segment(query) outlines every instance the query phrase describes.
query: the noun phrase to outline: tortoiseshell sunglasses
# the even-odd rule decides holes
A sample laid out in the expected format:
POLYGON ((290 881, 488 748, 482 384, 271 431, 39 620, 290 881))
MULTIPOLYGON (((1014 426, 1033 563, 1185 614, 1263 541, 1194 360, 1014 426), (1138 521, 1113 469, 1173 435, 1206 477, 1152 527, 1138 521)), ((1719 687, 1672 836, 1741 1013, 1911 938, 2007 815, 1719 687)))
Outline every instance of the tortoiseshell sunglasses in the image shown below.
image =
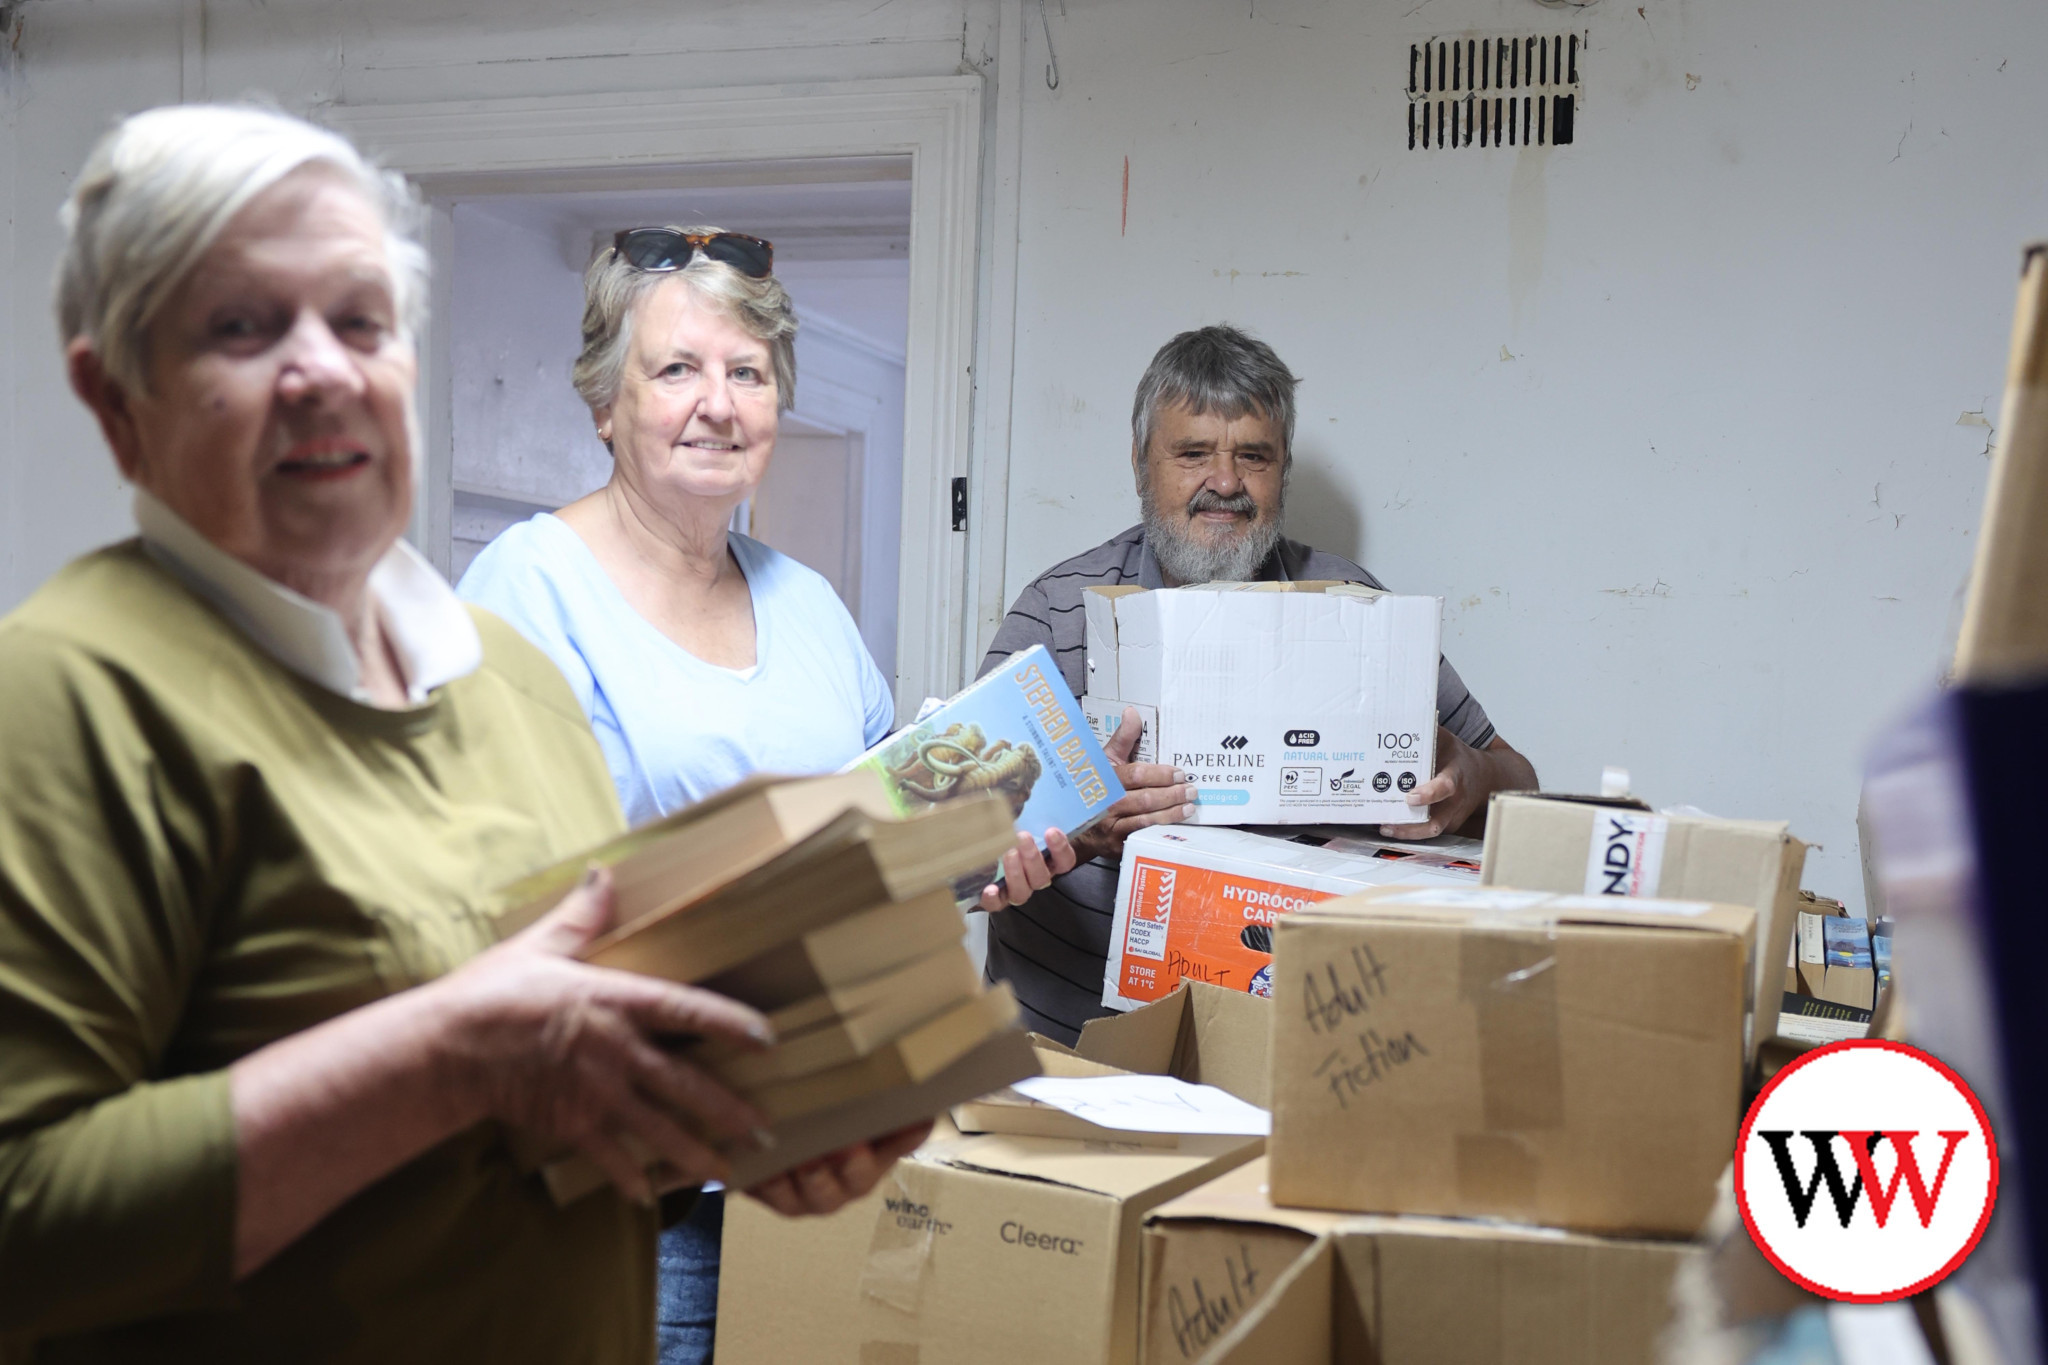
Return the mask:
POLYGON ((618 232, 613 246, 618 255, 637 268, 653 272, 682 270, 700 250, 709 260, 725 263, 752 279, 771 275, 773 263, 773 246, 769 241, 742 233, 689 234, 670 227, 641 227, 618 232))

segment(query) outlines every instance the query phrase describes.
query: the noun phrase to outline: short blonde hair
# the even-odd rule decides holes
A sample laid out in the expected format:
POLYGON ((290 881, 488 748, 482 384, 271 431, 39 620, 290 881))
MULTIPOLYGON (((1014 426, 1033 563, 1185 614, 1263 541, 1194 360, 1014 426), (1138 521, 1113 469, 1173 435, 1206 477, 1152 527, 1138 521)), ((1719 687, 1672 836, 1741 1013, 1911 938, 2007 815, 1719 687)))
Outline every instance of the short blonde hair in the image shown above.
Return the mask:
MULTIPOLYGON (((789 293, 773 275, 754 278, 698 252, 681 271, 652 272, 633 266, 608 246, 595 257, 585 273, 586 302, 582 322, 582 347, 572 370, 572 382, 579 396, 594 412, 615 402, 622 382, 638 307, 663 281, 680 276, 697 297, 726 313, 741 329, 770 348, 779 409, 793 406, 796 378, 794 340, 799 324, 789 293)), ((725 230, 707 225, 672 228, 689 235, 713 235, 725 230)))
POLYGON ((247 105, 189 105, 158 108, 126 118, 94 146, 59 216, 65 239, 56 278, 55 305, 62 342, 86 337, 118 383, 146 391, 148 330, 160 310, 240 209, 290 174, 312 163, 332 166, 353 183, 382 216, 401 329, 416 336, 426 302, 427 253, 417 240, 419 202, 404 178, 376 166, 342 135, 271 109, 247 105))

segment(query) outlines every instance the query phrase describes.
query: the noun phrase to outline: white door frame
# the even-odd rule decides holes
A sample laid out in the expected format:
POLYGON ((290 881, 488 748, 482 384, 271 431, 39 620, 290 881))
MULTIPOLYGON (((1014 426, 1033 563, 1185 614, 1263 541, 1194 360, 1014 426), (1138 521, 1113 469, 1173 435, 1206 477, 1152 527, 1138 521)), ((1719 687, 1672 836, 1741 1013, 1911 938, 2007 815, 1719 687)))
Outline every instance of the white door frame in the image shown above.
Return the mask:
MULTIPOLYGON (((921 697, 955 691, 971 663, 975 612, 968 594, 966 536, 951 531, 951 481, 971 474, 982 93, 979 75, 620 95, 582 95, 329 108, 327 115, 391 167, 418 181, 430 197, 457 194, 490 176, 903 154, 912 158, 910 325, 907 345, 896 693, 899 714, 911 715, 921 697)), ((421 348, 426 473, 413 536, 425 547, 447 542, 452 508, 452 427, 446 336, 447 270, 436 279, 434 317, 421 348)), ((429 229, 436 258, 445 261, 453 226, 441 211, 429 229)), ((970 477, 969 491, 983 495, 1008 483, 1003 470, 994 478, 970 477)), ((977 497, 980 524, 1004 510, 977 497)))

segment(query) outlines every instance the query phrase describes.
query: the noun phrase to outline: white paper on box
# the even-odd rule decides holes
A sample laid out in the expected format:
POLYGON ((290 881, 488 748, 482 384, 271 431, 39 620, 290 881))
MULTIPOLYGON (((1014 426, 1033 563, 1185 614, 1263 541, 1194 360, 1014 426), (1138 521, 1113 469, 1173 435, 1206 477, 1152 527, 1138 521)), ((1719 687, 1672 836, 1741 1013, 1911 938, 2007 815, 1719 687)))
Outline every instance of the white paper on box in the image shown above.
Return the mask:
POLYGON ((1133 1132, 1192 1135, 1267 1136, 1270 1132, 1270 1113, 1215 1087, 1197 1084, 1162 1075, 1131 1074, 1089 1078, 1032 1077, 1010 1087, 1038 1103, 1047 1104, 1102 1127, 1133 1132))
POLYGON ((1664 816, 1604 808, 1599 811, 1588 852, 1584 890, 1587 895, 1645 897, 1657 894, 1669 821, 1664 816))
POLYGON ((1187 771, 1196 790, 1195 824, 1412 823, 1426 818, 1427 808, 1407 805, 1406 795, 1434 773, 1441 599, 1331 590, 1270 591, 1267 584, 1113 593, 1091 588, 1085 595, 1089 637, 1091 714, 1105 720, 1128 702, 1156 713, 1156 759, 1187 771))

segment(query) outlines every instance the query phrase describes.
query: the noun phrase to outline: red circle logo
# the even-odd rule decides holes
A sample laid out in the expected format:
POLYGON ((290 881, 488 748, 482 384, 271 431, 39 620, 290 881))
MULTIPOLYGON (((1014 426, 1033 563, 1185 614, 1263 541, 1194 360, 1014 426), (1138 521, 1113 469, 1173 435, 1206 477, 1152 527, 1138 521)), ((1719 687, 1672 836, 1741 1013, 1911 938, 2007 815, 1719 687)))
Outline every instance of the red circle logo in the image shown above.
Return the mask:
POLYGON ((1784 1067, 1760 1092, 1739 1132, 1734 1169, 1735 1192, 1745 1225, 1760 1251, 1787 1277, 1814 1294, 1853 1303, 1886 1303, 1924 1291, 1953 1273, 1981 1239, 1995 1206, 2000 1163, 1987 1115, 1969 1085, 1948 1066, 1916 1048, 1883 1039, 1835 1042, 1803 1055, 1784 1067))

